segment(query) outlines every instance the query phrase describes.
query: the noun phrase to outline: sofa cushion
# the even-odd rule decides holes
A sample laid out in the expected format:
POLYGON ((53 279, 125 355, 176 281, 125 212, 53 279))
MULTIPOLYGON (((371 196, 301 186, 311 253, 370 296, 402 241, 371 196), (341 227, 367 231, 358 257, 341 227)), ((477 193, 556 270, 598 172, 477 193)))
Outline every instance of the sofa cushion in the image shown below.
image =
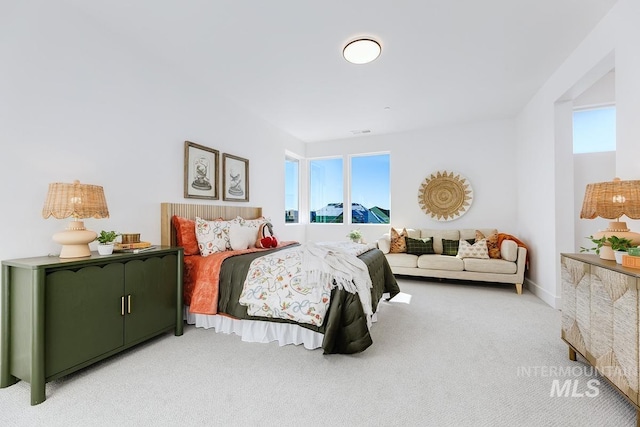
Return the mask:
POLYGON ((506 239, 502 241, 500 249, 501 258, 507 261, 513 262, 517 260, 518 252, 518 245, 515 241, 506 239))
POLYGON ((442 239, 457 240, 460 238, 459 231, 456 229, 447 230, 437 229, 420 229, 420 238, 427 238, 432 237, 434 245, 434 250, 436 254, 442 254, 442 239))
POLYGON ((388 254, 390 251, 390 233, 384 233, 383 236, 378 239, 377 244, 378 249, 382 251, 384 254, 388 254))
POLYGON ((418 256, 410 254, 402 253, 390 253, 385 255, 388 263, 392 267, 401 267, 416 268, 417 264, 418 256))
POLYGON ((463 260, 452 256, 440 255, 423 255, 418 258, 417 263, 417 267, 424 269, 442 270, 457 271, 461 271, 464 269, 464 265, 463 260))
POLYGON ((482 239, 472 244, 469 241, 461 239, 459 242, 459 246, 457 256, 459 258, 468 258, 489 259, 486 239, 482 239))
MULTIPOLYGON (((442 255, 457 256, 459 248, 460 240, 455 240, 441 239, 442 243, 443 249, 442 255)), ((474 243, 475 239, 470 239, 464 240, 470 244, 474 243)))
POLYGON ((500 259, 488 259, 466 258, 463 261, 465 271, 485 273, 510 274, 515 274, 517 271, 517 265, 516 263, 500 259))
POLYGON ((395 228, 391 228, 390 235, 390 253, 406 253, 406 248, 407 250, 405 238, 408 234, 406 228, 401 231, 403 232, 398 233, 395 228))
POLYGON ((459 244, 460 240, 441 239, 443 251, 442 249, 442 255, 455 256, 456 256, 458 252, 459 244))
POLYGON ((433 238, 427 238, 415 239, 408 237, 405 238, 407 249, 407 253, 416 255, 431 254, 435 254, 433 246, 433 238))
POLYGON ((490 258, 499 259, 501 258, 500 249, 498 242, 498 233, 493 233, 485 237, 482 231, 476 229, 476 241, 485 238, 487 243, 488 253, 490 258))

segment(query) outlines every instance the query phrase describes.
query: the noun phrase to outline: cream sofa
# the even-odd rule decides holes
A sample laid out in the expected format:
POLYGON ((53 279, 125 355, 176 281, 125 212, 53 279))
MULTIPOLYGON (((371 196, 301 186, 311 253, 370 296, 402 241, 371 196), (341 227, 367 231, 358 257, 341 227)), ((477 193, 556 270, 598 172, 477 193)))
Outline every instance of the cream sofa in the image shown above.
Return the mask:
MULTIPOLYGON (((527 249, 519 246, 515 241, 506 239, 502 241, 500 248, 500 259, 460 258, 456 256, 442 255, 443 250, 442 239, 452 240, 469 239, 475 239, 476 229, 407 229, 408 237, 416 239, 433 238, 433 247, 435 254, 417 255, 406 253, 389 253, 391 242, 389 233, 382 236, 377 243, 378 247, 385 255, 394 274, 439 278, 500 283, 515 284, 517 293, 521 295, 526 265, 527 249)), ((478 229, 485 237, 497 232, 493 229, 478 229)))

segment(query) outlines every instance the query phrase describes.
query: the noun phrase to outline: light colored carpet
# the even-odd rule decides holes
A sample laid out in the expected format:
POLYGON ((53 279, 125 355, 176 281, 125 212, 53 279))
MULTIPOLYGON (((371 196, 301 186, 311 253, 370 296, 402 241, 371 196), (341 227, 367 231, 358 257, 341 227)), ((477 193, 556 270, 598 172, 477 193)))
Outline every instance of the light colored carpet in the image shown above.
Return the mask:
POLYGON ((168 334, 47 385, 47 401, 32 408, 29 404, 29 384, 22 382, 0 390, 0 426, 95 426, 124 424, 135 426, 216 425, 309 426, 332 425, 367 426, 635 426, 636 409, 583 362, 569 362, 567 347, 560 339, 560 314, 528 292, 518 296, 512 287, 431 282, 403 279, 399 281, 402 292, 411 296, 409 304, 400 302, 384 303, 379 311, 379 321, 372 327, 373 346, 358 355, 323 355, 321 350, 308 351, 301 347, 244 343, 236 335, 226 335, 187 326, 182 338, 168 334), (596 397, 551 396, 553 380, 578 382, 577 393, 594 392, 587 387, 587 380, 599 380, 596 397), (573 368, 569 374, 561 368, 573 368))

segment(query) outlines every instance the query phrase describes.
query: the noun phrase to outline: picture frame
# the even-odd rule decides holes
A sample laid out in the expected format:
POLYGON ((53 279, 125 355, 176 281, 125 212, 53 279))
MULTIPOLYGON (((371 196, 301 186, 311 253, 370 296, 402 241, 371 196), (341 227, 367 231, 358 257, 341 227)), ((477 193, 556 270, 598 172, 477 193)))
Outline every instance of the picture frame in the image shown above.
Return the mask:
POLYGON ((249 160, 247 159, 224 153, 222 159, 222 172, 223 176, 222 185, 222 197, 224 201, 234 201, 249 202, 249 160))
POLYGON ((184 150, 184 197, 189 198, 219 200, 218 186, 219 168, 219 151, 190 141, 185 141, 184 150))

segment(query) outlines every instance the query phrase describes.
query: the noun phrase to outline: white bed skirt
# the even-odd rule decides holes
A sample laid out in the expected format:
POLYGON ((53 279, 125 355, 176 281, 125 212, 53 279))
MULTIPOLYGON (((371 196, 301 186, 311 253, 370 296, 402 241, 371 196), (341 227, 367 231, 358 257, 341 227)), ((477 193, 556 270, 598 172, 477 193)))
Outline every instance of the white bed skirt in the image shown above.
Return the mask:
MULTIPOLYGON (((307 349, 311 350, 321 348, 324 335, 294 324, 263 321, 236 319, 220 315, 216 315, 194 314, 189 312, 189 307, 184 305, 184 319, 190 324, 207 329, 213 328, 218 333, 235 334, 241 337, 242 341, 249 342, 266 343, 277 341, 280 346, 291 344, 298 345, 302 344, 307 349)), ((377 317, 375 312, 371 320, 375 322, 377 317)))

